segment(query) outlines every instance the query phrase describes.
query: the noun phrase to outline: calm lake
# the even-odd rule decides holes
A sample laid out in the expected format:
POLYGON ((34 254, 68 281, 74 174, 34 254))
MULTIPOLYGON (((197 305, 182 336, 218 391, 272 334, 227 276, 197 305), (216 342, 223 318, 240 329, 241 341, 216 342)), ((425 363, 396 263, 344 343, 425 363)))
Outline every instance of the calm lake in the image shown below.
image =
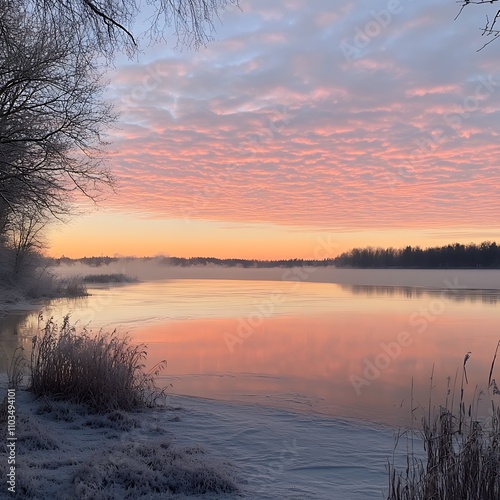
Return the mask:
MULTIPOLYGON (((166 358, 168 364, 158 381, 163 385, 173 384, 169 392, 217 399, 248 402, 334 416, 351 417, 392 424, 404 424, 410 422, 410 406, 425 410, 429 400, 430 378, 433 371, 433 399, 438 406, 446 390, 447 377, 451 377, 452 386, 458 369, 457 393, 459 392, 464 355, 472 353, 467 365, 468 391, 472 392, 477 384, 486 386, 493 355, 500 336, 500 290, 466 289, 449 284, 442 288, 355 285, 328 283, 201 279, 176 279, 141 282, 114 287, 91 288, 91 297, 75 300, 58 300, 41 309, 44 318, 54 317, 58 322, 68 312, 72 321, 96 331, 116 329, 148 347, 148 367, 166 358)), ((0 320, 0 338, 3 348, 0 370, 6 371, 6 359, 19 344, 29 350, 40 323, 37 312, 12 314, 0 320)), ((500 380, 500 361, 494 371, 500 380)))

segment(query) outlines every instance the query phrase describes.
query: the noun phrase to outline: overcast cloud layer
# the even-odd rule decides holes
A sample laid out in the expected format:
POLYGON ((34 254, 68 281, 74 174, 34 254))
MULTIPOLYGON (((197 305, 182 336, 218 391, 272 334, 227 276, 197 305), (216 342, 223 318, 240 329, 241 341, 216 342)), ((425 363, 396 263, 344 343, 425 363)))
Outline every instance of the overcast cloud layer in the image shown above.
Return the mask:
POLYGON ((500 211, 498 126, 500 122, 500 41, 477 53, 484 40, 479 34, 487 10, 472 5, 454 22, 458 9, 454 0, 417 1, 242 0, 242 10, 226 13, 216 41, 198 52, 176 52, 157 46, 137 62, 120 64, 112 76, 110 94, 122 116, 119 130, 114 131, 112 166, 119 178, 119 195, 108 202, 119 209, 135 210, 153 218, 180 218, 238 222, 260 222, 321 228, 365 229, 390 228, 490 227, 497 224, 500 211))

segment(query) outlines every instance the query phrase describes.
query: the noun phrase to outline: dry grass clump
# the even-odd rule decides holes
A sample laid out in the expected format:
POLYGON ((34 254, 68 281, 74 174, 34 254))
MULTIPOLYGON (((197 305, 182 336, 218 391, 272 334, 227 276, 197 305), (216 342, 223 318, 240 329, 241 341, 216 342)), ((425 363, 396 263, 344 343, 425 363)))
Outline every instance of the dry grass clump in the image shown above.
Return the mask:
POLYGON ((138 277, 131 276, 121 273, 116 273, 114 274, 90 274, 83 277, 82 281, 89 284, 96 283, 102 284, 113 283, 133 283, 138 281, 138 277))
POLYGON ((129 410, 140 407, 153 406, 165 393, 156 387, 154 378, 167 365, 164 360, 148 372, 144 371, 144 362, 147 355, 145 345, 131 345, 129 338, 118 335, 116 331, 109 333, 99 332, 96 336, 84 328, 79 331, 69 323, 69 317, 65 317, 60 327, 50 319, 42 330, 40 337, 34 337, 31 358, 31 370, 29 388, 36 396, 49 395, 58 399, 69 400, 88 405, 94 412, 101 413, 116 410, 129 410))
POLYGON ((57 278, 56 281, 55 290, 52 294, 52 296, 69 298, 82 297, 88 296, 87 288, 84 282, 78 277, 74 278, 57 278))
POLYGON ((479 416, 479 403, 484 395, 482 391, 476 391, 472 403, 466 404, 464 400, 464 382, 468 384, 466 368, 468 353, 464 360, 458 408, 454 408, 454 393, 448 386, 448 396, 444 404, 432 413, 430 401, 428 414, 422 418, 422 428, 421 432, 426 454, 426 460, 416 458, 411 440, 406 459, 406 470, 398 471, 393 463, 389 463, 389 500, 498 500, 500 496, 500 409, 494 399, 500 392, 492 375, 500 341, 496 349, 490 371, 487 391, 491 401, 490 415, 486 418, 479 416))

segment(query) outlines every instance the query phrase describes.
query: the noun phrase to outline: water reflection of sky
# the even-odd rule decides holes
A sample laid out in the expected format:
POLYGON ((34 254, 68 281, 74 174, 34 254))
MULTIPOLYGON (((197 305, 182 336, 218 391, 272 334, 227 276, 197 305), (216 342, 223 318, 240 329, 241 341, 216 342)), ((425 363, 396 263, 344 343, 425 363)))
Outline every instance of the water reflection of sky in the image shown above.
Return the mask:
MULTIPOLYGON (((173 384, 173 392, 216 398, 242 400, 391 422, 408 413, 411 382, 415 384, 414 403, 426 405, 429 393, 429 378, 434 365, 435 396, 444 391, 446 377, 453 376, 462 365, 464 354, 471 351, 468 369, 471 391, 474 384, 487 382, 491 360, 499 334, 498 328, 500 313, 497 291, 464 291, 451 295, 442 291, 392 287, 353 287, 321 283, 291 283, 254 281, 179 280, 141 283, 110 289, 95 289, 91 297, 74 301, 54 301, 44 313, 45 317, 52 315, 57 319, 69 312, 73 320, 95 329, 119 327, 122 332, 129 332, 135 341, 149 345, 149 366, 165 358, 169 364, 160 381, 173 384)), ((37 325, 37 313, 3 325, 3 344, 13 347, 15 339, 28 347, 37 325), (11 333, 15 322, 17 334, 11 333)))

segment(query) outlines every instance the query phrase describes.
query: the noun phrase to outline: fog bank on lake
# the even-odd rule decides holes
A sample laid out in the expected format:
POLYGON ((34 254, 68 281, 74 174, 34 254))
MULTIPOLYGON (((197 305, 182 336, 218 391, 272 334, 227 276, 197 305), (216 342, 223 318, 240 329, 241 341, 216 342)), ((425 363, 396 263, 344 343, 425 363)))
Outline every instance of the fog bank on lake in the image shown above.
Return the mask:
POLYGON ((446 269, 423 270, 419 269, 348 269, 331 267, 259 268, 226 267, 214 265, 184 267, 163 265, 156 259, 147 260, 122 258, 115 262, 97 267, 86 266, 80 263, 64 264, 53 268, 54 272, 63 277, 93 274, 106 274, 117 273, 130 275, 144 281, 171 279, 201 279, 285 281, 332 283, 351 285, 395 286, 404 286, 430 288, 500 289, 500 270, 446 269))

